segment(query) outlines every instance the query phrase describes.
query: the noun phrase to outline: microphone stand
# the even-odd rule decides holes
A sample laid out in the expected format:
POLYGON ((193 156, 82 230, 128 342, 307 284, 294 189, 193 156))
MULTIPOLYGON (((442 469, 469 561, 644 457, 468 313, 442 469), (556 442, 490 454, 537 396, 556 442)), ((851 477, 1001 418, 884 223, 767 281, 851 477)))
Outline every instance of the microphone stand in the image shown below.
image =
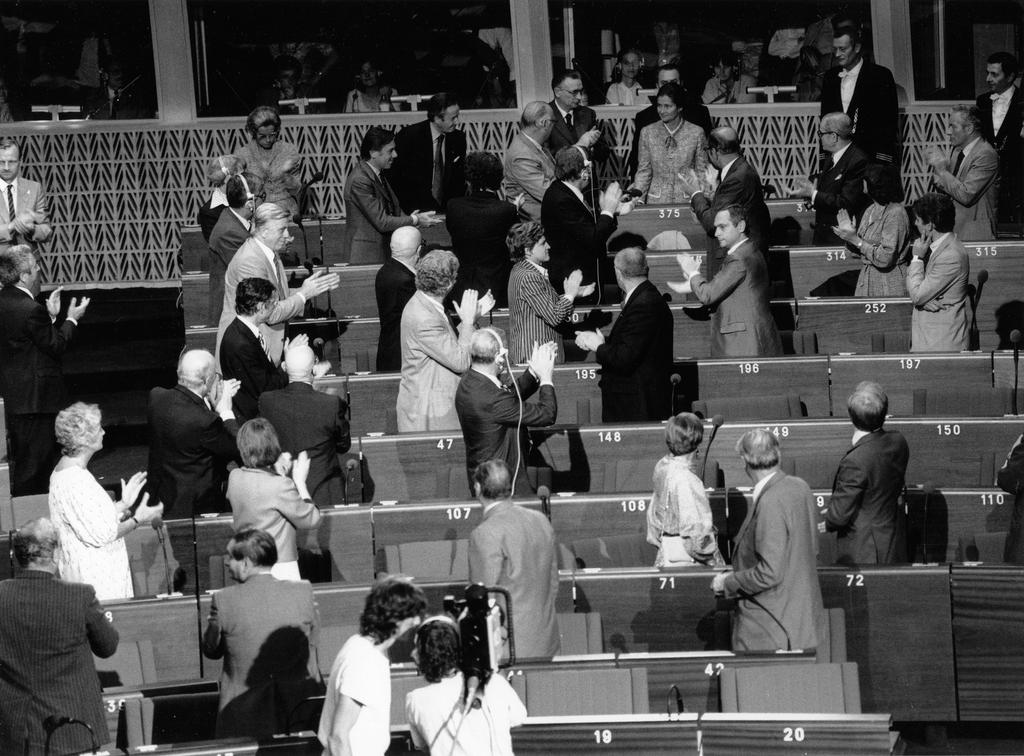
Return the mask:
POLYGON ((194 501, 191 510, 192 550, 194 569, 194 593, 196 610, 198 643, 199 653, 199 663, 200 677, 204 677, 204 658, 201 650, 203 637, 201 609, 201 593, 199 581, 199 564, 197 527, 195 505, 194 501))
POLYGON ((1012 410, 1014 415, 1019 415, 1018 400, 1019 376, 1019 348, 1020 336, 1019 332, 1015 332, 1018 337, 1013 343, 1014 380, 1012 399, 1012 410))

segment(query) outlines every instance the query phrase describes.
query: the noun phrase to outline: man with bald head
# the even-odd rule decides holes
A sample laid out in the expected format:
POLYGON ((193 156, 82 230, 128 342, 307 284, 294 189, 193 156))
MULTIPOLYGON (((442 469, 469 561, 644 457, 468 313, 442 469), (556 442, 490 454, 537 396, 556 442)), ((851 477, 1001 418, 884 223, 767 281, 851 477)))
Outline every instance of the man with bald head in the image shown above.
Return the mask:
POLYGON ((540 100, 527 104, 521 115, 520 130, 506 151, 503 164, 504 174, 502 188, 506 197, 512 199, 523 197, 520 212, 524 219, 540 221, 541 202, 548 187, 555 178, 555 163, 547 144, 554 126, 554 115, 551 105, 540 100))
POLYGON ((864 151, 852 142, 852 120, 844 113, 834 112, 822 116, 819 127, 819 138, 823 149, 828 155, 823 162, 814 182, 810 179, 797 179, 791 195, 808 198, 815 211, 815 225, 812 242, 817 245, 843 246, 844 242, 831 230, 838 225, 837 214, 841 208, 848 213, 856 226, 859 218, 869 201, 862 190, 869 161, 864 151))
POLYGON ((404 308, 415 292, 415 268, 422 245, 421 233, 416 227, 403 226, 393 232, 390 242, 391 257, 382 266, 375 277, 375 290, 380 328, 375 369, 379 372, 395 372, 401 369, 401 318, 404 308))
POLYGON ((344 476, 338 455, 347 452, 350 447, 350 439, 347 402, 337 394, 318 391, 313 386, 314 379, 322 377, 330 367, 329 362, 318 363, 312 350, 306 345, 292 346, 286 351, 283 366, 288 374, 289 384, 284 388, 263 393, 259 399, 259 413, 273 425, 277 432, 282 450, 291 453, 294 459, 301 451, 306 451, 311 462, 306 484, 318 508, 346 502, 344 476))
POLYGON ((177 369, 177 385, 169 389, 157 387, 150 391, 148 410, 150 437, 147 487, 152 501, 163 503, 165 518, 174 512, 177 517, 226 511, 224 489, 227 479, 227 462, 239 460, 235 439, 238 427, 232 408, 232 401, 240 386, 239 380, 222 380, 216 369, 215 357, 207 350, 188 350, 180 357, 177 369))
POLYGON ((670 377, 673 355, 673 317, 668 305, 657 288, 648 279, 648 266, 644 252, 637 247, 628 247, 617 253, 614 262, 616 280, 623 293, 621 312, 607 339, 600 330, 577 333, 576 344, 582 349, 594 352, 602 370, 600 382, 603 422, 664 421, 671 412, 671 390, 670 377))

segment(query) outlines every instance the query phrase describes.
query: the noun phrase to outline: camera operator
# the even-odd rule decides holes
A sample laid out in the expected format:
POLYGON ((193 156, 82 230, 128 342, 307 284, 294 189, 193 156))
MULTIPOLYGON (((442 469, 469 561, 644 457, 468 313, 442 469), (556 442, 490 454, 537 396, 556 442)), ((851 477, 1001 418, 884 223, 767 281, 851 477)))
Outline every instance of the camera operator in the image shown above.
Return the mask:
POLYGON ((416 749, 440 756, 472 755, 513 756, 510 728, 520 725, 527 716, 526 709, 505 678, 494 674, 479 690, 467 715, 464 698, 465 682, 461 669, 462 651, 459 633, 455 621, 445 614, 426 619, 417 629, 413 654, 419 670, 429 684, 408 693, 406 699, 406 716, 416 749))

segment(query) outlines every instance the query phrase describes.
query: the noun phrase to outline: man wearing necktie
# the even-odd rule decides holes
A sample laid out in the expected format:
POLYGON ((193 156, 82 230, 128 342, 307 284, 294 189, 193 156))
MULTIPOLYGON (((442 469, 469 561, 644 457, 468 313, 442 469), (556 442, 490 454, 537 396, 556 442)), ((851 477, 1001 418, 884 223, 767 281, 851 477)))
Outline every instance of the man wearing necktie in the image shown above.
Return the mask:
POLYGON ((20 148, 12 138, 6 137, 0 139, 0 190, 4 196, 0 204, 0 252, 15 244, 29 244, 35 249, 52 236, 52 228, 49 224, 48 199, 41 184, 20 176, 20 148))
POLYGON ((385 173, 392 185, 404 212, 412 213, 417 209, 443 211, 451 198, 464 196, 466 192, 464 164, 466 153, 466 137, 460 127, 460 112, 455 96, 445 93, 440 93, 428 99, 426 107, 427 120, 405 127, 395 138, 396 156, 393 167, 385 173))
POLYGON ((547 103, 535 100, 524 107, 520 120, 520 129, 506 150, 503 161, 504 176, 501 185, 506 198, 515 201, 524 220, 540 221, 541 203, 547 189, 554 180, 555 172, 554 158, 547 146, 554 124, 553 108, 547 103))
POLYGON ((926 160, 931 167, 936 190, 948 195, 954 201, 956 216, 954 231, 960 242, 993 240, 996 236, 996 210, 999 191, 999 158, 994 148, 982 138, 981 114, 977 106, 953 106, 947 128, 951 150, 948 154, 941 146, 931 145, 925 151, 926 160))
POLYGON ((999 176, 998 217, 1001 222, 1018 223, 1024 221, 1021 204, 1024 185, 1022 178, 1022 127, 1024 123, 1024 98, 1015 83, 1019 70, 1018 59, 1006 52, 996 52, 988 57, 986 68, 986 80, 990 91, 980 95, 976 101, 981 117, 981 129, 983 137, 996 149, 999 157, 999 176))

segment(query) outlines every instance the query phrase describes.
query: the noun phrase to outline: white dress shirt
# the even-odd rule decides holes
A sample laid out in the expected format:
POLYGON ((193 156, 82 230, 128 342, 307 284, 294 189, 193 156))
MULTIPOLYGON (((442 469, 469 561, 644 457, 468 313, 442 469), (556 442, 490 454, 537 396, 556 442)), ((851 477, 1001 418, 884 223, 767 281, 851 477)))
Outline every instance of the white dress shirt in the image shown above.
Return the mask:
POLYGON ((863 59, 861 59, 853 68, 840 72, 841 99, 844 112, 848 111, 855 90, 858 77, 863 65, 863 59))

